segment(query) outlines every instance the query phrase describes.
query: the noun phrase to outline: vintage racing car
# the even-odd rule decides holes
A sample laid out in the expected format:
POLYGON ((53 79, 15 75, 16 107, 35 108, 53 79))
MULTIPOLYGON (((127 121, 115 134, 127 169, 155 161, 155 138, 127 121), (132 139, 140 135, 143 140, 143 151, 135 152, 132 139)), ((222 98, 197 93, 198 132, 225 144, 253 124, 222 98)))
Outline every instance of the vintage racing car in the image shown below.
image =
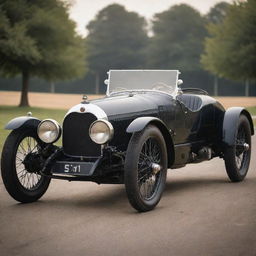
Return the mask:
POLYGON ((12 131, 7 138, 2 151, 1 168, 3 182, 10 195, 18 201, 26 203, 38 200, 46 191, 52 178, 73 181, 90 181, 98 183, 125 184, 127 195, 132 206, 139 211, 148 211, 152 209, 158 204, 165 186, 167 169, 173 169, 182 167, 189 163, 197 163, 217 157, 224 158, 227 173, 232 182, 242 181, 245 177, 249 167, 251 151, 251 137, 254 133, 252 119, 247 110, 241 107, 235 107, 225 110, 221 104, 201 89, 186 88, 180 89, 179 70, 110 70, 108 73, 106 97, 91 101, 84 97, 81 103, 71 108, 65 116, 62 125, 51 119, 40 120, 29 115, 13 119, 4 127, 12 131), (54 144, 62 136, 62 147, 54 144))

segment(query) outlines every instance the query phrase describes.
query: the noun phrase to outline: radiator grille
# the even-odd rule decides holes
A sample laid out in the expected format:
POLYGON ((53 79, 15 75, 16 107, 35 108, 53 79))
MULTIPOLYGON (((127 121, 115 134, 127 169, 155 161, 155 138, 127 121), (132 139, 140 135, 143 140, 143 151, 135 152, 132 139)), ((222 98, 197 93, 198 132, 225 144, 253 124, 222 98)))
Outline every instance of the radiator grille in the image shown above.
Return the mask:
POLYGON ((70 156, 96 157, 101 156, 101 146, 95 143, 90 139, 89 134, 89 128, 92 122, 98 119, 91 113, 78 113, 74 112, 69 114, 65 119, 63 123, 63 147, 64 153, 70 156))

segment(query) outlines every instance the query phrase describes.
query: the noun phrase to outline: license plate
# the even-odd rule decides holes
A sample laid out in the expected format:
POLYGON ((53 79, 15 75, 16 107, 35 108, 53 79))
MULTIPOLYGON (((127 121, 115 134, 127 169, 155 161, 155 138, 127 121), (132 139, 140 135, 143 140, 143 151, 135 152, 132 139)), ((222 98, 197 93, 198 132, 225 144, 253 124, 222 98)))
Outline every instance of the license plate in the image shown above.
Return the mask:
POLYGON ((62 174, 77 175, 83 175, 88 176, 92 174, 95 168, 94 169, 95 163, 93 162, 68 162, 58 161, 53 165, 52 169, 52 173, 62 174))
POLYGON ((64 164, 64 173, 72 173, 77 174, 81 173, 81 164, 64 164))

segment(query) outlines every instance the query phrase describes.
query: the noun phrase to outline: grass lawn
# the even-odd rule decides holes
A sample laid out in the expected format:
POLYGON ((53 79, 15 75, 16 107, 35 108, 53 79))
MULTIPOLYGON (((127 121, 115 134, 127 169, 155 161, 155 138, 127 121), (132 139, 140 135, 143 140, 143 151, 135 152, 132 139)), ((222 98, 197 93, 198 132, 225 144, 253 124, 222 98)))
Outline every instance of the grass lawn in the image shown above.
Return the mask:
POLYGON ((67 111, 65 110, 48 109, 40 108, 20 107, 0 106, 0 151, 1 153, 4 142, 6 138, 10 132, 9 130, 5 130, 4 127, 5 126, 7 122, 16 117, 21 116, 26 116, 28 111, 32 112, 33 116, 38 118, 39 119, 44 119, 49 118, 54 119, 60 123, 61 125, 63 120, 64 116, 67 111))
MULTIPOLYGON (((5 124, 12 119, 19 116, 23 116, 27 114, 28 111, 32 112, 33 116, 38 118, 40 119, 51 118, 57 120, 61 125, 65 114, 68 111, 64 110, 48 109, 41 108, 37 108, 23 107, 24 108, 16 107, 4 106, 0 106, 0 153, 2 150, 3 144, 7 136, 10 132, 10 131, 4 129, 5 124)), ((252 115, 256 115, 256 106, 255 107, 251 107, 247 108, 252 115)), ((256 121, 254 118, 254 124, 256 127, 256 121)))
MULTIPOLYGON (((247 109, 250 113, 252 116, 256 116, 256 106, 254 107, 248 107, 247 109)), ((256 119, 253 119, 254 125, 256 128, 256 119)))
POLYGON ((248 107, 247 109, 251 114, 252 115, 256 115, 256 106, 252 107, 248 107))

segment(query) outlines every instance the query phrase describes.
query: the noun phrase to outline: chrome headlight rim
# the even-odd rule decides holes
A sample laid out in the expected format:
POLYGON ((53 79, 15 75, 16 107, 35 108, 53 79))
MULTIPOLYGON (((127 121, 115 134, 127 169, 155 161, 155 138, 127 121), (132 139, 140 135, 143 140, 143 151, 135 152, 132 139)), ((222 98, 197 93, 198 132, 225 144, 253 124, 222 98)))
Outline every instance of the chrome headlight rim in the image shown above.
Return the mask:
POLYGON ((114 135, 114 129, 112 125, 108 120, 103 119, 100 119, 96 120, 90 125, 89 130, 89 135, 92 141, 96 143, 96 144, 103 145, 107 144, 113 137, 114 135), (107 126, 109 133, 108 132, 108 137, 105 141, 101 142, 95 140, 92 136, 92 130, 93 126, 96 126, 94 125, 98 123, 103 123, 107 126))
POLYGON ((61 136, 61 132, 62 132, 60 124, 55 120, 53 119, 45 119, 43 120, 39 123, 39 124, 37 128, 37 134, 40 140, 47 144, 51 144, 57 141, 61 136), (53 139, 55 140, 49 141, 45 141, 45 140, 41 138, 40 133, 40 127, 41 127, 43 123, 46 123, 44 122, 49 122, 53 123, 56 129, 57 134, 56 138, 53 139))

